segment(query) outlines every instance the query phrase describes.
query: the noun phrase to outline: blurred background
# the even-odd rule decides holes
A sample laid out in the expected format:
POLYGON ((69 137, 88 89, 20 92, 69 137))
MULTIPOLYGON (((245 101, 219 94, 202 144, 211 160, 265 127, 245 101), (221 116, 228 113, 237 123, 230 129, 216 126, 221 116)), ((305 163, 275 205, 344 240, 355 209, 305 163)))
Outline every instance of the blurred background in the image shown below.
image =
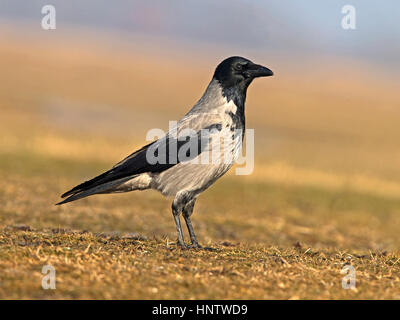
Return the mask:
POLYGON ((177 120, 200 98, 217 64, 227 56, 240 55, 273 69, 275 77, 255 81, 249 89, 246 108, 248 128, 255 128, 255 170, 251 176, 234 176, 234 170, 201 197, 193 219, 202 239, 261 242, 288 246, 298 241, 320 246, 395 248, 400 244, 398 233, 400 225, 400 76, 400 4, 396 1, 351 1, 356 10, 356 30, 346 30, 341 27, 343 1, 257 1, 253 0, 187 1, 116 1, 94 0, 78 1, 0 0, 0 226, 27 224, 36 228, 55 227, 86 229, 96 232, 120 230, 174 238, 175 232, 168 202, 152 191, 112 196, 98 196, 61 207, 53 207, 60 193, 80 182, 100 173, 145 143, 146 131, 151 128, 168 129, 168 120, 177 120), (41 29, 42 7, 50 3, 56 8, 56 30, 41 29))

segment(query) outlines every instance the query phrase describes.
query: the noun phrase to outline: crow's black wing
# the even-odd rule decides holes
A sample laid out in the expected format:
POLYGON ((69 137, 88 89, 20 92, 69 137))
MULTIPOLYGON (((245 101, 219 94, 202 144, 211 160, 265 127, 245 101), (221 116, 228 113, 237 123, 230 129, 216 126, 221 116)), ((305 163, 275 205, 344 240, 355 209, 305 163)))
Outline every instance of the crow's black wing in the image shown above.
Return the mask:
MULTIPOLYGON (((143 173, 158 173, 168 169, 180 162, 181 158, 176 155, 180 154, 181 148, 194 141, 196 141, 195 150, 185 147, 187 151, 184 159, 188 161, 198 156, 204 150, 208 148, 209 138, 199 132, 194 136, 197 141, 193 140, 193 136, 187 136, 187 139, 180 139, 172 138, 168 135, 143 147, 136 151, 107 171, 94 178, 76 186, 62 195, 61 198, 70 197, 57 204, 61 204, 79 199, 79 194, 89 190, 113 182, 117 183, 109 186, 118 185, 130 179, 134 176, 143 173), (149 154, 153 154, 156 156, 160 156, 160 153, 165 154, 165 157, 158 157, 166 160, 164 161, 155 161, 149 158, 149 154)), ((214 124, 204 129, 214 129, 221 130, 221 124, 214 124)))
POLYGON ((80 192, 108 182, 114 180, 124 177, 128 172, 134 172, 136 168, 137 173, 142 173, 146 166, 145 158, 148 147, 156 142, 156 140, 138 150, 133 153, 116 165, 111 169, 101 174, 90 180, 84 182, 76 186, 70 190, 64 193, 61 197, 64 198, 69 196, 80 192))

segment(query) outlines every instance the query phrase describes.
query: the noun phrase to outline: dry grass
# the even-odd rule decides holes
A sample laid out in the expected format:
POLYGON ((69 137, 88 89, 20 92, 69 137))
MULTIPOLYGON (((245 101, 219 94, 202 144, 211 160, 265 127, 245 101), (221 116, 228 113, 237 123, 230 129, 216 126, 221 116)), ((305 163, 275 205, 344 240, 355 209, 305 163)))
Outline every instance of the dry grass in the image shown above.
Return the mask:
POLYGON ((116 45, 111 53, 98 44, 81 44, 49 36, 20 38, 4 29, 0 33, 8 40, 0 43, 0 89, 0 298, 179 298, 272 298, 295 299, 334 298, 398 299, 400 228, 400 170, 398 94, 390 77, 375 72, 373 80, 364 76, 365 66, 358 63, 332 60, 328 66, 321 61, 314 62, 316 72, 297 74, 286 65, 270 64, 277 77, 255 83, 249 92, 247 105, 248 125, 256 130, 256 162, 254 175, 245 177, 228 175, 200 197, 193 218, 199 240, 217 251, 184 251, 174 247, 175 228, 170 210, 170 202, 153 191, 111 196, 98 196, 60 207, 53 206, 62 191, 106 169, 143 143, 147 129, 157 127, 167 129, 168 120, 180 117, 199 96, 210 75, 211 58, 200 65, 168 55, 162 59, 153 53, 118 50, 116 45), (41 290, 41 267, 51 263, 57 270, 57 290, 41 290), (341 269, 346 263, 356 267, 357 290, 341 289, 341 269), (347 79, 338 76, 340 68, 346 71, 347 79))
POLYGON ((130 299, 150 299, 154 298, 177 299, 278 299, 318 298, 323 299, 368 298, 400 298, 396 289, 400 281, 399 275, 400 269, 398 256, 385 253, 363 253, 342 251, 333 249, 317 250, 298 246, 285 248, 271 247, 226 242, 214 243, 215 252, 177 249, 168 245, 166 241, 161 239, 139 240, 131 236, 114 236, 96 235, 86 232, 74 232, 56 229, 51 231, 19 231, 12 228, 0 232, 0 266, 2 270, 2 286, 0 290, 0 298, 62 298, 79 299, 86 298, 109 299, 113 298, 130 299), (42 280, 41 267, 49 263, 56 268, 57 284, 56 290, 41 290, 40 285, 42 280), (353 290, 344 290, 341 286, 342 276, 339 269, 348 264, 353 265, 357 271, 357 287, 353 290))

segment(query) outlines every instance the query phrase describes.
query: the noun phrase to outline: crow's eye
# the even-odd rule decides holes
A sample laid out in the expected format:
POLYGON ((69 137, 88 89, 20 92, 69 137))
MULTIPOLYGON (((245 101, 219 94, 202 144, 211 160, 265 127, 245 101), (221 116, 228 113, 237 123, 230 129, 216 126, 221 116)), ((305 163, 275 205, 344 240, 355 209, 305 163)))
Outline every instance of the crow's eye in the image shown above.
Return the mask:
POLYGON ((243 68, 244 67, 240 64, 237 64, 235 67, 236 70, 241 71, 243 68))

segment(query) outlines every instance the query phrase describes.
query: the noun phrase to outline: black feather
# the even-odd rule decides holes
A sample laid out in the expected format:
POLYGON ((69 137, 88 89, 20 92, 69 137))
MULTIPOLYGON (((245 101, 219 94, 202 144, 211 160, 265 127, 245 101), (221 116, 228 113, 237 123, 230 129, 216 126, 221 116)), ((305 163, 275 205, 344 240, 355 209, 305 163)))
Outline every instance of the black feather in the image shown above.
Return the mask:
MULTIPOLYGON (((90 180, 84 182, 76 186, 70 190, 61 195, 62 198, 69 196, 96 186, 109 181, 112 176, 120 170, 119 164, 122 164, 130 158, 135 160, 135 155, 137 155, 141 153, 146 151, 148 147, 154 143, 155 143, 155 141, 147 145, 136 151, 127 157, 118 164, 111 169, 101 174, 90 180)), ((140 159, 142 158, 141 156, 140 159)))

